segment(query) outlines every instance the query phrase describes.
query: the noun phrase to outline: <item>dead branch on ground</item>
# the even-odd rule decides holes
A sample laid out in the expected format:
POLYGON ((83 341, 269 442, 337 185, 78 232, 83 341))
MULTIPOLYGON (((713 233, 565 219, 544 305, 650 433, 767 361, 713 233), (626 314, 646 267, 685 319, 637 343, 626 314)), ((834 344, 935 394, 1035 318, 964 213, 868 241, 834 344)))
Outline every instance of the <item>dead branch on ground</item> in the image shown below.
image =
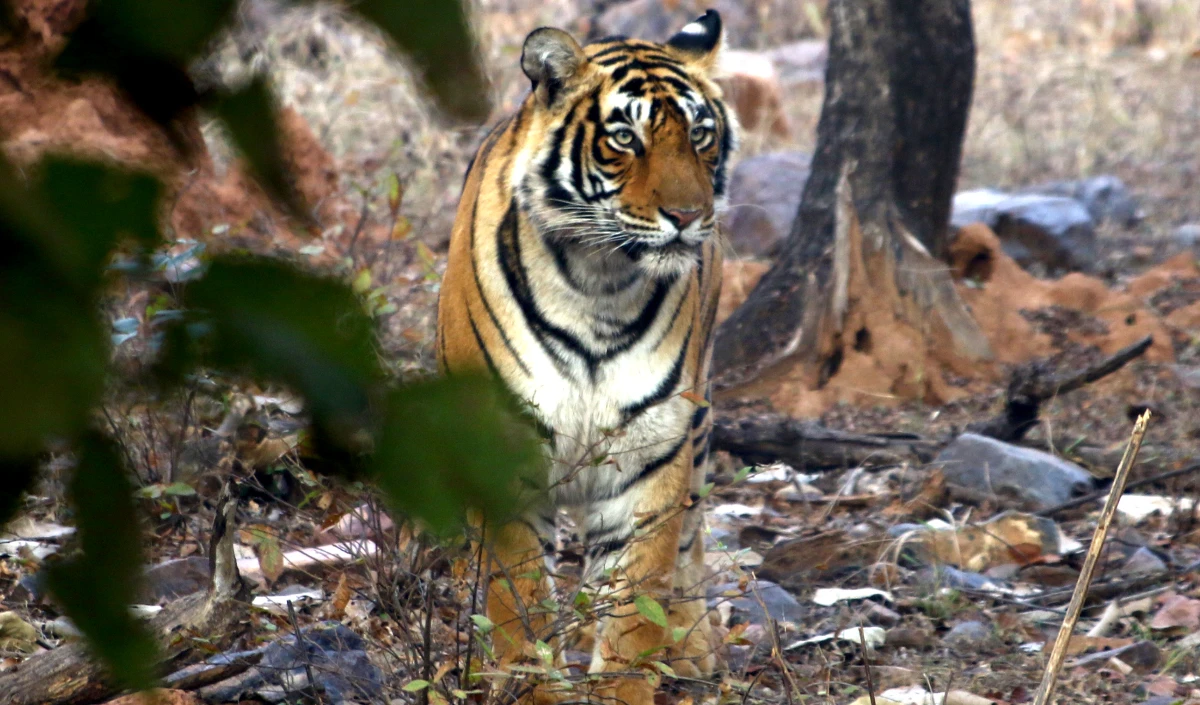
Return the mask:
MULTIPOLYGON (((158 638, 164 659, 160 670, 168 673, 208 656, 213 648, 228 644, 241 634, 248 624, 249 592, 238 571, 233 549, 235 500, 227 486, 218 505, 210 545, 211 582, 207 590, 183 597, 168 604, 148 623, 152 633, 158 638)), ((35 655, 0 676, 0 698, 9 705, 74 705, 99 701, 116 693, 117 689, 102 665, 92 657, 85 644, 77 642, 35 655)))

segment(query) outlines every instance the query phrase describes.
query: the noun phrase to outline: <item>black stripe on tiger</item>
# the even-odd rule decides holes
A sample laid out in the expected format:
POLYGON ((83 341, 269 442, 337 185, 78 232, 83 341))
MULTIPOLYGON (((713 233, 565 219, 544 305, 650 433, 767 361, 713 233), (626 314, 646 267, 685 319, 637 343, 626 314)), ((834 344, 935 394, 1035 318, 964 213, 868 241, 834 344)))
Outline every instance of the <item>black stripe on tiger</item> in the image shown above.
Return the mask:
POLYGON ((623 495, 651 477, 676 459, 685 446, 687 440, 685 436, 663 455, 649 462, 634 476, 618 487, 610 487, 608 491, 597 496, 591 497, 592 501, 607 501, 623 495))
POLYGON ((499 265, 509 289, 527 324, 533 332, 543 350, 549 355, 561 373, 567 377, 571 376, 567 360, 556 347, 547 342, 552 339, 565 348, 589 361, 589 367, 594 366, 595 361, 579 340, 566 331, 547 321, 534 299, 521 256, 516 208, 515 203, 511 203, 497 231, 497 246, 499 265))
POLYGON ((689 330, 680 348, 677 356, 668 374, 651 393, 638 402, 622 408, 622 426, 626 425, 650 407, 663 401, 672 395, 680 380, 684 362, 689 349, 688 345, 693 331, 689 330))

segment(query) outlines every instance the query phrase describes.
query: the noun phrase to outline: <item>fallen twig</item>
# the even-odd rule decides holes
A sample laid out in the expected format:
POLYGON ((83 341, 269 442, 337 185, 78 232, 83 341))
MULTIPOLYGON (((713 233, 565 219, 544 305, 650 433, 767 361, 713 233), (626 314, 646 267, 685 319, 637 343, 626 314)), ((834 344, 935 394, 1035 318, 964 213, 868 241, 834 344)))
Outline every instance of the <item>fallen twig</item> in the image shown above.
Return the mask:
POLYGON ((1118 501, 1124 491, 1129 472, 1136 458, 1146 431, 1150 416, 1148 411, 1141 415, 1135 424, 1126 452, 1115 474, 1111 489, 1097 525, 1062 625, 1053 647, 1034 701, 1034 705, 1046 705, 1052 696, 1057 682, 1058 673, 1065 658, 1070 639, 1080 615, 1096 565, 1099 559, 1109 529, 1115 516, 1118 501))

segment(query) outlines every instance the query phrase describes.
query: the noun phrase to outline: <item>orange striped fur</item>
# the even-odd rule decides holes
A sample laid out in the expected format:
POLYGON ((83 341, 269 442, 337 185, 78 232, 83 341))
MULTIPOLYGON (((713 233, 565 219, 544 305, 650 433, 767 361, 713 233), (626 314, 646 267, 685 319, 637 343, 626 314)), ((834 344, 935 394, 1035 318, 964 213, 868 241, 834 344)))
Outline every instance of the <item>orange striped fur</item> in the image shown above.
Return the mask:
MULTIPOLYGON (((721 20, 712 10, 663 44, 616 38, 582 47, 561 30, 539 29, 527 38, 521 62, 533 88, 517 112, 494 128, 479 149, 464 183, 439 302, 437 353, 444 374, 487 369, 529 405, 547 439, 547 490, 516 522, 484 527, 488 566, 488 617, 498 625, 494 648, 502 663, 524 658, 533 639, 551 639, 550 615, 536 607, 553 589, 542 559, 552 550, 555 514, 562 508, 572 513, 587 551, 586 577, 617 604, 596 630, 593 672, 635 670, 638 655, 665 646, 649 660, 669 660, 680 675, 702 675, 715 667, 703 589, 703 520, 699 497, 709 463, 709 374, 713 325, 722 276, 716 214, 724 196, 726 169, 736 142, 736 127, 711 76, 721 44, 721 20), (643 618, 631 603, 645 593, 666 605, 671 630, 643 618), (672 635, 676 626, 687 632, 677 643, 672 635)), ((654 696, 645 678, 612 678, 604 694, 647 705, 654 696)))

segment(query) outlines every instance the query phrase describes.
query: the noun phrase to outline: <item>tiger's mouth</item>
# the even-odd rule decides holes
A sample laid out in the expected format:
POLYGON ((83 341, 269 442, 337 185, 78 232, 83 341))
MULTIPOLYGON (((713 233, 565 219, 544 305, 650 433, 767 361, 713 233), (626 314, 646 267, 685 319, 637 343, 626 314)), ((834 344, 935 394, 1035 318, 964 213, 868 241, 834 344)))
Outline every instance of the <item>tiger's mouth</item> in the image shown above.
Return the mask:
POLYGON ((676 236, 673 240, 663 243, 653 243, 633 237, 622 243, 618 248, 633 260, 637 262, 649 254, 659 257, 684 256, 697 256, 700 250, 701 243, 689 243, 680 236, 676 236))

